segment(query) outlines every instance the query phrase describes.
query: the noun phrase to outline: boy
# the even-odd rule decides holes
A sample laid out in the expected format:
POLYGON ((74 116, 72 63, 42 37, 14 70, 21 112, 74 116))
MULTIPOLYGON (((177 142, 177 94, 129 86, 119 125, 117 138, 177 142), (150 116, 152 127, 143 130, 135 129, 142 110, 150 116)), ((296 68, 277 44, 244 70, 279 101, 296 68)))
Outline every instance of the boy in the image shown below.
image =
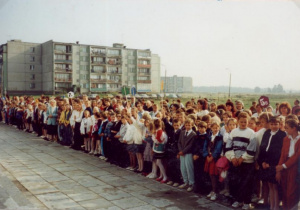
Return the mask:
POLYGON ((226 158, 230 161, 230 167, 228 171, 230 191, 230 193, 236 201, 232 205, 232 207, 236 208, 244 204, 242 209, 250 209, 251 196, 252 190, 253 178, 255 167, 254 163, 257 144, 254 131, 248 127, 249 116, 246 112, 241 112, 238 116, 238 123, 239 127, 233 130, 230 134, 229 138, 227 142, 226 147, 227 152, 225 154, 226 158))
POLYGON ((180 158, 180 166, 181 172, 184 182, 184 184, 180 185, 179 188, 182 189, 188 187, 187 191, 190 192, 193 190, 195 180, 194 179, 194 170, 192 153, 193 149, 193 145, 196 134, 192 129, 193 125, 193 120, 192 120, 188 118, 184 124, 185 128, 186 129, 181 131, 178 143, 179 154, 178 152, 177 158, 180 158))

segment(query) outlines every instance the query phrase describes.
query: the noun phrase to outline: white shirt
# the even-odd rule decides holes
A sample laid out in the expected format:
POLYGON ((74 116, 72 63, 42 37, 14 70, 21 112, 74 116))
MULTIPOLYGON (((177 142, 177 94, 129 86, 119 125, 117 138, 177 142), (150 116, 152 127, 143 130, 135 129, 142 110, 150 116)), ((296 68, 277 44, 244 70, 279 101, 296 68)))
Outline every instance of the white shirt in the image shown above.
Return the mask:
POLYGON ((294 140, 291 135, 290 137, 289 135, 290 143, 289 153, 288 157, 290 157, 294 155, 295 151, 295 146, 299 139, 300 139, 300 135, 298 135, 294 140))

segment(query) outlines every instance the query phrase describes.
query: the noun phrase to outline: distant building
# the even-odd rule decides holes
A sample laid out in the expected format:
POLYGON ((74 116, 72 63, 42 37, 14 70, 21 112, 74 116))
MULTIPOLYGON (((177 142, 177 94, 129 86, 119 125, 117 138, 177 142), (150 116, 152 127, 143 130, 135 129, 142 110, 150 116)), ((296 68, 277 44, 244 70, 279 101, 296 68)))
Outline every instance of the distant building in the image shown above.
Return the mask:
POLYGON ((176 75, 175 75, 171 77, 161 77, 161 80, 163 84, 163 89, 161 90, 162 92, 171 93, 188 93, 193 91, 193 83, 192 77, 179 77, 176 75))
POLYGON ((65 93, 71 90, 77 90, 81 93, 120 92, 123 86, 136 87, 138 92, 144 93, 149 92, 160 92, 160 87, 159 81, 160 75, 160 57, 149 50, 133 49, 129 49, 122 44, 113 44, 113 47, 91 45, 87 45, 76 43, 66 43, 50 41, 43 43, 29 43, 18 40, 12 40, 0 46, 0 86, 2 94, 6 91, 9 94, 56 94, 65 93))

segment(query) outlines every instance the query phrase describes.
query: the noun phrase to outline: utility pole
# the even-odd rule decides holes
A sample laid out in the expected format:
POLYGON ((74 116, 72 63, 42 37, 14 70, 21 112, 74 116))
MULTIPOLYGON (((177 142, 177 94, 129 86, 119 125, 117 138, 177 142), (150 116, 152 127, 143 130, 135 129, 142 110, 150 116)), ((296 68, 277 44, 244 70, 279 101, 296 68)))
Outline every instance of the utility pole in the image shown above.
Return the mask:
POLYGON ((229 98, 230 98, 231 84, 231 74, 230 72, 229 85, 229 98))

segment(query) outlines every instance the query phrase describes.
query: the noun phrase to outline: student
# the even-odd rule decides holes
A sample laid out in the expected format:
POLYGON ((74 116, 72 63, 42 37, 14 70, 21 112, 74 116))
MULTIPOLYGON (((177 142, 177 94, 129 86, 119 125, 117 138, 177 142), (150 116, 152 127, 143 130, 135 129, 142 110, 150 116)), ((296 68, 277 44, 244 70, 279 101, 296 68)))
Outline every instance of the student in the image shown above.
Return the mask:
POLYGON ((86 109, 83 114, 84 114, 84 118, 83 116, 80 127, 80 132, 83 137, 84 141, 84 152, 87 153, 88 153, 90 149, 89 140, 92 130, 92 123, 90 115, 90 111, 86 109))
POLYGON ((111 128, 114 126, 116 118, 116 114, 113 112, 112 112, 108 115, 110 115, 110 121, 108 121, 108 122, 105 129, 105 137, 104 141, 105 141, 104 147, 105 145, 104 151, 106 151, 106 156, 107 160, 105 161, 110 162, 112 159, 112 152, 113 154, 112 148, 112 144, 111 144, 113 136, 111 132, 111 128))
POLYGON ((101 116, 99 112, 95 112, 93 116, 94 116, 95 120, 95 122, 92 129, 92 139, 91 146, 92 144, 90 155, 100 156, 100 138, 98 134, 100 126, 101 126, 101 120, 100 118, 101 116))
POLYGON ((163 128, 163 124, 161 120, 159 119, 155 119, 153 122, 154 128, 152 136, 153 144, 153 153, 154 151, 153 157, 155 164, 155 165, 159 167, 160 171, 160 175, 156 180, 161 182, 162 183, 166 183, 168 182, 167 177, 166 170, 162 162, 165 157, 165 145, 167 142, 168 138, 163 128))
POLYGON ((80 131, 81 121, 82 121, 83 113, 82 107, 80 103, 76 103, 75 105, 74 103, 74 109, 72 113, 71 119, 70 120, 70 124, 74 132, 73 139, 74 144, 72 146, 73 149, 77 150, 81 150, 82 141, 83 141, 80 131))
POLYGON ((298 210, 299 194, 299 185, 296 181, 297 174, 298 170, 298 165, 300 154, 300 135, 298 131, 298 121, 292 119, 286 121, 285 127, 287 135, 283 141, 283 145, 282 147, 280 159, 278 164, 276 167, 276 179, 280 184, 282 188, 282 194, 283 210, 298 210))
POLYGON ((257 125, 258 119, 255 117, 251 117, 248 124, 248 128, 252 129, 255 133, 257 130, 257 125))
POLYGON ((213 121, 211 124, 212 135, 209 140, 204 142, 203 152, 203 156, 206 160, 205 159, 205 164, 204 171, 210 175, 211 182, 212 186, 212 191, 206 196, 212 200, 212 201, 216 200, 217 196, 217 180, 218 170, 216 166, 216 163, 218 159, 219 159, 222 152, 223 144, 223 137, 220 133, 220 126, 218 122, 213 121))
POLYGON ((181 179, 180 173, 181 175, 180 168, 180 162, 177 158, 178 150, 178 142, 181 130, 180 127, 180 122, 178 119, 174 119, 172 123, 172 125, 165 119, 164 123, 165 125, 168 138, 168 141, 166 146, 167 166, 167 175, 169 180, 170 181, 166 183, 169 185, 173 185, 174 187, 178 187, 180 182, 181 182, 180 177, 181 179))
POLYGON ((117 155, 117 160, 116 158, 117 164, 121 167, 126 167, 127 153, 127 152, 123 145, 124 136, 126 135, 127 130, 129 126, 128 121, 127 123, 127 118, 126 116, 122 116, 121 119, 122 124, 119 131, 115 136, 120 142, 119 153, 117 155))
POLYGON ((101 156, 99 158, 103 160, 107 160, 107 157, 105 156, 105 152, 104 148, 106 148, 105 134, 105 130, 108 123, 107 114, 106 112, 101 112, 100 115, 101 124, 98 130, 98 134, 100 138, 100 140, 98 140, 100 143, 101 156))
POLYGON ((228 120, 231 118, 232 118, 232 113, 228 111, 226 111, 222 116, 222 120, 220 132, 223 137, 226 131, 227 125, 228 120))
POLYGON ((57 133, 57 117, 58 107, 56 106, 56 102, 53 98, 51 101, 50 99, 50 105, 48 106, 47 113, 48 118, 47 121, 47 134, 52 137, 50 137, 50 141, 57 141, 57 137, 56 139, 57 133))
POLYGON ((278 184, 275 178, 276 171, 275 168, 279 161, 284 138, 287 134, 279 129, 279 117, 271 117, 269 122, 270 128, 264 133, 262 141, 260 147, 260 153, 257 161, 260 167, 259 172, 259 176, 261 180, 268 183, 269 189, 269 193, 270 209, 278 210, 279 208, 278 185, 278 184))
POLYGON ((192 130, 193 122, 191 119, 187 119, 184 124, 185 128, 186 129, 181 131, 178 143, 179 154, 178 152, 177 158, 180 158, 180 168, 184 183, 178 187, 181 189, 188 187, 187 191, 189 192, 193 191, 195 181, 194 178, 194 169, 192 153, 193 151, 193 146, 196 133, 192 130))
POLYGON ((205 159, 203 156, 203 151, 204 145, 206 141, 209 141, 209 137, 206 132, 207 127, 207 123, 203 121, 200 121, 198 125, 198 130, 196 134, 197 134, 194 141, 193 151, 194 169, 194 174, 195 178, 194 191, 196 193, 200 192, 207 193, 207 192, 204 179, 204 171, 205 159))
POLYGON ((70 124, 70 120, 72 113, 71 106, 68 104, 66 104, 66 110, 64 114, 63 127, 64 132, 63 133, 63 140, 62 144, 68 146, 70 146, 72 143, 73 134, 72 129, 70 124))
POLYGON ((249 115, 245 112, 241 112, 238 116, 238 125, 239 127, 231 131, 229 138, 227 142, 226 147, 227 152, 225 153, 226 157, 230 162, 230 167, 228 171, 230 191, 230 193, 236 201, 232 205, 232 207, 236 208, 243 205, 243 209, 250 209, 250 205, 251 199, 253 176, 255 167, 254 166, 254 160, 257 144, 254 131, 247 127, 249 119, 249 115))
POLYGON ((115 137, 115 135, 119 132, 122 125, 122 116, 120 112, 117 112, 116 115, 116 120, 112 127, 111 128, 111 140, 112 158, 111 162, 117 165, 118 159, 119 154, 120 156, 121 144, 118 138, 115 137))

